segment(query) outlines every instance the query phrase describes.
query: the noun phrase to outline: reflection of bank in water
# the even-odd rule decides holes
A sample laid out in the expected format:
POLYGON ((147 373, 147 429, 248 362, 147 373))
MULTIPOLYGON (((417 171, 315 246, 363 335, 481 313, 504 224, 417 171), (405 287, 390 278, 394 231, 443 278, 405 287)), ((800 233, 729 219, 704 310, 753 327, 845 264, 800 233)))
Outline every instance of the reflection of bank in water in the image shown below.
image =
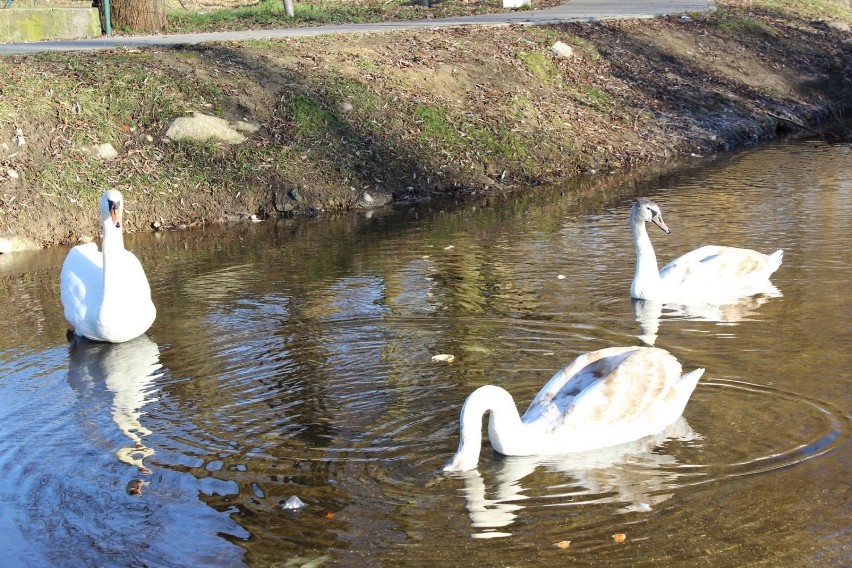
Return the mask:
POLYGON ((621 512, 650 511, 655 506, 671 497, 678 480, 671 467, 678 464, 676 457, 663 452, 664 442, 671 440, 686 442, 700 439, 684 418, 680 418, 663 432, 633 442, 592 451, 554 456, 503 457, 494 469, 494 487, 487 487, 484 479, 476 469, 459 474, 464 480, 464 495, 472 527, 480 531, 473 534, 473 538, 491 538, 508 536, 512 533, 493 530, 511 525, 524 508, 523 501, 534 498, 539 505, 542 497, 559 500, 559 506, 621 504, 621 512), (565 483, 551 488, 552 493, 548 495, 526 495, 522 480, 539 468, 565 475, 565 483))
POLYGON ((131 443, 116 450, 116 456, 122 462, 135 467, 142 473, 151 473, 142 461, 154 454, 154 450, 145 446, 143 439, 152 432, 140 423, 144 405, 156 400, 154 383, 162 366, 159 359, 159 349, 155 343, 144 335, 128 342, 116 344, 92 342, 75 336, 70 344, 69 381, 78 391, 88 395, 99 390, 102 384, 111 395, 111 415, 114 422, 131 443))
POLYGON ((640 327, 641 333, 638 337, 643 344, 654 347, 657 338, 661 322, 665 319, 676 319, 696 321, 703 321, 721 324, 734 324, 742 322, 756 315, 758 308, 768 302, 770 298, 781 297, 782 294, 778 288, 770 284, 757 295, 743 298, 735 302, 714 304, 710 303, 701 303, 688 305, 648 300, 631 299, 634 318, 640 327))

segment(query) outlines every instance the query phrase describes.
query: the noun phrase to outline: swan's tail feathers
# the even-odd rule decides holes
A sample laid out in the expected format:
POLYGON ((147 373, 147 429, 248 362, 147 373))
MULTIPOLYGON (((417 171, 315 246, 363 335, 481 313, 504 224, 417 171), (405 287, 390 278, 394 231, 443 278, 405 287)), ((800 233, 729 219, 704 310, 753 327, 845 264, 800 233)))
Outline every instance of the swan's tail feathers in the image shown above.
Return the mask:
POLYGON ((685 374, 680 378, 679 385, 685 388, 689 388, 690 391, 694 389, 697 384, 699 380, 705 372, 705 368, 699 368, 685 374))
POLYGON ((677 398, 680 403, 681 413, 685 407, 699 380, 705 372, 705 368, 698 368, 682 376, 674 388, 677 393, 677 398))
POLYGON ((782 262, 783 256, 783 250, 779 249, 768 256, 770 271, 771 274, 776 271, 780 266, 782 262))

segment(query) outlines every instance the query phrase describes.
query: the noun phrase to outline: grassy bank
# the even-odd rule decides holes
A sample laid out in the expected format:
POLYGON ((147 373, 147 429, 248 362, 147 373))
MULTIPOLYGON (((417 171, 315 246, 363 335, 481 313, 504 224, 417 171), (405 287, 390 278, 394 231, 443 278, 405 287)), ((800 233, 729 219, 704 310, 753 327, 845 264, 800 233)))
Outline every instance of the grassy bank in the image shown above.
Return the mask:
MULTIPOLYGON (((627 169, 680 156, 702 156, 755 143, 838 118, 850 110, 850 36, 813 19, 813 10, 837 10, 839 5, 785 1, 744 6, 722 1, 718 13, 650 20, 545 26, 442 30, 163 49, 9 57, 0 59, 0 70, 7 79, 0 89, 0 238, 18 235, 46 245, 97 235, 94 201, 105 188, 125 191, 131 210, 127 225, 130 230, 189 226, 256 215, 307 214, 489 189, 528 187, 565 177, 627 169), (258 123, 261 129, 239 146, 170 142, 163 136, 171 121, 193 111, 258 123), (108 142, 119 151, 115 160, 98 160, 86 148, 108 142), (550 48, 557 40, 573 47, 574 57, 555 57, 550 48)), ((847 7, 830 18, 849 20, 847 7)))
MULTIPOLYGON (((179 5, 169 10, 169 22, 168 31, 181 32, 232 30, 319 25, 346 23, 362 23, 423 18, 431 18, 502 12, 502 0, 460 0, 433 2, 431 6, 409 0, 361 0, 357 1, 335 0, 320 0, 307 3, 294 1, 294 17, 290 18, 285 14, 282 0, 262 0, 255 3, 217 9, 185 9, 179 5)), ((557 4, 559 0, 545 0, 536 7, 551 6, 557 4)))

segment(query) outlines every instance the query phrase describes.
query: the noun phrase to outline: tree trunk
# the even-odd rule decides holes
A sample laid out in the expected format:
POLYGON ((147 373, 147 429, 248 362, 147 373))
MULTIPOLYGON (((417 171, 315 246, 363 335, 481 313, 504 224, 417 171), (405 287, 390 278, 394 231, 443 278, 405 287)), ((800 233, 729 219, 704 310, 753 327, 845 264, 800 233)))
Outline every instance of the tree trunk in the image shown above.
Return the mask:
POLYGON ((292 0, 284 0, 284 2, 285 12, 288 17, 294 17, 294 9, 292 0))
POLYGON ((166 26, 167 21, 165 0, 110 0, 111 24, 114 29, 124 27, 132 31, 159 32, 166 26))

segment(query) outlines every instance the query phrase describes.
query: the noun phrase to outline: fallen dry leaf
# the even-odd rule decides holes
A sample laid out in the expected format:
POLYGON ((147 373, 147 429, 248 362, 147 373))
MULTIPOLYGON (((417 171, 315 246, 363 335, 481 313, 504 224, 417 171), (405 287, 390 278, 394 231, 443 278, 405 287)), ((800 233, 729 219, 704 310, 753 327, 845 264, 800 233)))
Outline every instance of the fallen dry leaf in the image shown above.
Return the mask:
POLYGON ((325 519, 329 520, 334 519, 335 515, 333 512, 329 512, 325 514, 325 519))
POLYGON ((622 533, 618 533, 611 536, 616 543, 621 543, 625 541, 626 537, 626 534, 622 533))
POLYGON ((571 541, 567 540, 563 540, 556 543, 554 543, 554 546, 561 549, 565 549, 569 548, 571 541))

